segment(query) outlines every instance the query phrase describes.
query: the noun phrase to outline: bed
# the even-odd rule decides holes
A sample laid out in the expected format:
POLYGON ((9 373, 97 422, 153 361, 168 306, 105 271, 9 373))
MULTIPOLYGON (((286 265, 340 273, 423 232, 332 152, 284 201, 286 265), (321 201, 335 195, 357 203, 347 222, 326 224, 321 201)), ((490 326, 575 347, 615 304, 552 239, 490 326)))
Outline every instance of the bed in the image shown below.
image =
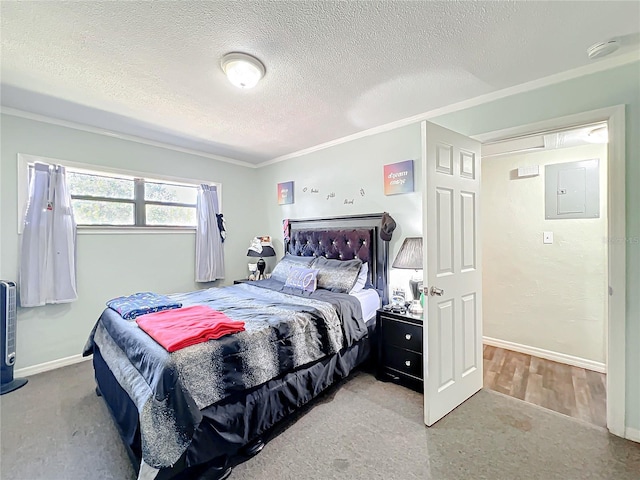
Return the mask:
POLYGON ((303 261, 314 258, 337 260, 344 266, 357 259, 368 264, 367 289, 351 294, 322 289, 309 293, 286 288, 277 278, 173 295, 183 305, 208 305, 235 319, 246 320, 246 331, 169 353, 133 323, 107 307, 96 324, 83 354, 93 356, 97 392, 105 401, 140 479, 223 479, 230 475, 232 467, 258 453, 271 436, 293 419, 299 410, 369 359, 375 334, 375 312, 387 299, 388 243, 380 240, 379 233, 382 213, 329 219, 289 220, 289 237, 285 242, 285 252, 303 261))

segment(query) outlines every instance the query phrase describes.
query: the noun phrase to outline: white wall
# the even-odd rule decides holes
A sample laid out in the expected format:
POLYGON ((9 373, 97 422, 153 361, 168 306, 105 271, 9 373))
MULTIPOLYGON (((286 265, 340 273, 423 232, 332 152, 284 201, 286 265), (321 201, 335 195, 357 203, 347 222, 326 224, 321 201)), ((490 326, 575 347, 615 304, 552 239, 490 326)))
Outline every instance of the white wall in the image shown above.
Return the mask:
MULTIPOLYGON (((421 172, 420 124, 415 124, 384 133, 363 138, 264 167, 259 170, 261 191, 259 197, 265 202, 266 214, 264 221, 264 232, 272 235, 278 256, 282 255, 283 248, 282 233, 282 220, 287 218, 296 219, 341 216, 388 211, 397 223, 390 245, 390 257, 392 262, 406 236, 422 236, 421 187, 419 183, 421 172), (388 196, 384 195, 383 171, 384 165, 414 159, 415 192, 388 196), (295 181, 294 204, 280 206, 277 202, 277 183, 295 181), (335 193, 335 197, 327 198, 330 193, 335 193), (311 193, 311 189, 317 189, 319 193, 311 193), (353 200, 353 204, 344 202, 353 200)), ((403 287, 408 293, 408 280, 413 271, 391 271, 391 283, 403 287)))
POLYGON ((640 430, 640 324, 640 251, 640 178, 640 95, 640 61, 626 65, 504 98, 462 110, 433 119, 436 123, 467 135, 474 135, 611 106, 626 105, 626 237, 610 240, 625 243, 627 268, 626 273, 626 423, 627 427, 634 430, 636 439, 640 430))
POLYGON ((601 363, 605 363, 607 265, 606 158, 606 145, 593 145, 490 158, 482 161, 482 200, 481 211, 483 254, 483 318, 484 336, 573 356, 601 363), (600 217, 596 219, 545 220, 545 184, 544 165, 600 158, 600 217), (540 176, 519 178, 513 175, 519 166, 540 165, 540 176), (551 231, 554 235, 554 244, 543 244, 543 231, 551 231))
MULTIPOLYGON (((225 245, 226 279, 216 284, 231 284, 233 279, 245 277, 247 247, 255 234, 254 219, 261 215, 262 203, 257 201, 252 208, 247 208, 247 194, 256 183, 257 171, 253 169, 143 144, 2 114, 1 132, 2 140, 0 174, 1 183, 0 238, 2 248, 0 252, 0 279, 17 280, 19 237, 17 233, 17 153, 23 153, 147 173, 222 183, 222 202, 228 233, 225 245)), ((142 234, 138 233, 91 234, 79 233, 77 242, 79 299, 71 304, 18 309, 16 369, 23 368, 79 354, 106 301, 116 296, 141 291, 165 293, 196 290, 204 285, 194 283, 195 233, 142 234)))

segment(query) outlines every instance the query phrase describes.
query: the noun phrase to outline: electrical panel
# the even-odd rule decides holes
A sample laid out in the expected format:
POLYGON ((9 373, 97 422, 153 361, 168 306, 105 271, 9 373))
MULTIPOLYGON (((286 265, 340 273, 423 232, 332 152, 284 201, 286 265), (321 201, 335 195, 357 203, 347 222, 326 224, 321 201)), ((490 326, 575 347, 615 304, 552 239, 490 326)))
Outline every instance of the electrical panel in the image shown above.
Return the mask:
POLYGON ((599 167, 599 158, 580 161, 549 165, 545 166, 545 219, 553 219, 600 218, 599 167))

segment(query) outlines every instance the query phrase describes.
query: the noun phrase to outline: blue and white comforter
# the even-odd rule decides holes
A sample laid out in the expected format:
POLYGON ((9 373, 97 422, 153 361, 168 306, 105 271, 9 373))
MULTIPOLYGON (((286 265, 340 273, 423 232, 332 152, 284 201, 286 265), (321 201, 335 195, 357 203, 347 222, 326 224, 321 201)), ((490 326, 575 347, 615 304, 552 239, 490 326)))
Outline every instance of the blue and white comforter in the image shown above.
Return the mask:
POLYGON ((287 289, 278 281, 261 281, 259 286, 247 283, 223 288, 216 288, 169 296, 184 306, 206 305, 223 312, 231 319, 245 321, 245 331, 169 353, 138 327, 134 320, 125 320, 114 310, 107 308, 100 317, 85 347, 84 355, 90 355, 97 344, 105 361, 120 384, 136 405, 139 412, 143 463, 155 468, 170 467, 184 454, 202 417, 200 410, 233 394, 262 384, 286 373, 335 353, 363 338, 367 332, 358 300, 351 296, 322 290, 303 295, 287 289))

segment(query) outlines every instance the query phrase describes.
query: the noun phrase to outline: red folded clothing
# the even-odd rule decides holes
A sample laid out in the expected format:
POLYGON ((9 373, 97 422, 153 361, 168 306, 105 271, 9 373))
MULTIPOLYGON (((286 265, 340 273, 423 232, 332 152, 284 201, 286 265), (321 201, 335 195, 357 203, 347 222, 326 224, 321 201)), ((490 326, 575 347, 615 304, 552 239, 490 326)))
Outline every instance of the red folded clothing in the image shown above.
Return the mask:
POLYGON ((137 325, 169 352, 173 352, 177 350, 226 335, 244 331, 244 322, 232 320, 223 313, 202 305, 198 305, 142 315, 136 319, 137 325))

